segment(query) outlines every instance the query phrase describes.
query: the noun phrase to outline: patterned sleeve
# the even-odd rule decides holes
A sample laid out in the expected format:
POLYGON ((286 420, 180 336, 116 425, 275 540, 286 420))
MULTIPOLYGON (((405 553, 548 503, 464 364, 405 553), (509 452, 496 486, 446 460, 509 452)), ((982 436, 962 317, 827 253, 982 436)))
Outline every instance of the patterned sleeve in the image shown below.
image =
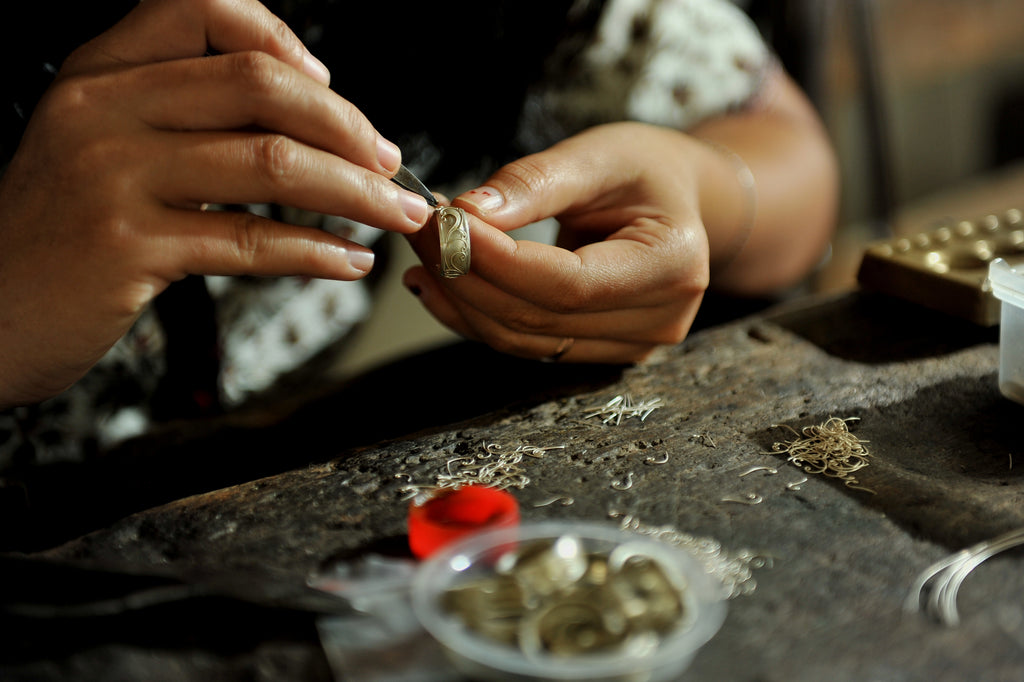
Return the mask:
MULTIPOLYGON (((215 303, 218 339, 220 404, 227 409, 235 408, 255 395, 272 387, 283 375, 303 369, 305 364, 345 337, 354 326, 366 317, 371 307, 369 286, 363 281, 341 281, 288 277, 275 278, 207 277, 207 287, 215 303)), ((150 305, 131 328, 82 379, 60 394, 38 404, 0 412, 0 485, 6 471, 23 466, 87 460, 126 440, 147 433, 156 421, 151 408, 161 380, 167 373, 167 331, 150 305)), ((322 218, 321 228, 370 245, 381 235, 379 230, 331 216, 290 216, 293 222, 307 225, 322 218)))
POLYGON ((774 63, 771 52, 747 14, 727 0, 608 0, 588 40, 551 59, 545 81, 530 95, 520 132, 521 143, 533 151, 592 126, 615 121, 634 120, 686 130, 707 118, 742 108, 757 96, 765 75, 774 63))

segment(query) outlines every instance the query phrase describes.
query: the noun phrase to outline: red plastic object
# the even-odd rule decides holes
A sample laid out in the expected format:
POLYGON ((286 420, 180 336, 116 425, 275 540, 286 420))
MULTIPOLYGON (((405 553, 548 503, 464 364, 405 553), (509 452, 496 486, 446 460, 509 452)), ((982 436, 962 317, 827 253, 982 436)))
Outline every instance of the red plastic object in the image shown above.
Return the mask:
POLYGON ((410 503, 408 518, 408 532, 410 549, 417 558, 424 559, 451 542, 473 533, 494 528, 516 526, 519 522, 519 508, 516 499, 507 492, 483 486, 470 485, 457 488, 441 489, 424 501, 410 503))

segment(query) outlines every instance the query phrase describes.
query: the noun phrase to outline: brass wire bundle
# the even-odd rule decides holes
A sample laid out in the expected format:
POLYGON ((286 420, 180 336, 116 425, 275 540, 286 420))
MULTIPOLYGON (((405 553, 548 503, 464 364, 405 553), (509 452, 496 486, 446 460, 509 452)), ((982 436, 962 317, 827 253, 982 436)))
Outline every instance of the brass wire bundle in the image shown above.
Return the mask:
POLYGON ((850 474, 868 466, 870 454, 864 445, 867 441, 859 439, 849 431, 847 423, 860 419, 856 417, 844 418, 830 417, 824 424, 807 426, 799 432, 787 425, 773 425, 791 431, 797 438, 791 441, 773 443, 772 452, 787 454, 787 461, 802 468, 806 473, 819 474, 842 480, 847 487, 875 494, 873 490, 860 486, 858 479, 850 474))

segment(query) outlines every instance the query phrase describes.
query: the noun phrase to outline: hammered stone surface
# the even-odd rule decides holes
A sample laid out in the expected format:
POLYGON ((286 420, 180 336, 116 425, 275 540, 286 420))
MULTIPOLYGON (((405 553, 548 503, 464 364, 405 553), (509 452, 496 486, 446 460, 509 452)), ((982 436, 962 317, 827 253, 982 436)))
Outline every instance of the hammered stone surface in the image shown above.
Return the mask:
MULTIPOLYGON (((234 637, 219 638, 214 627, 200 626, 192 638, 128 637, 121 627, 40 661, 24 655, 8 661, 11 673, 54 680, 70 672, 123 671, 151 680, 212 675, 219 679, 332 679, 321 649, 299 604, 306 579, 343 557, 405 551, 406 484, 434 482, 452 458, 474 456, 491 444, 509 450, 524 445, 556 448, 521 463, 530 483, 515 490, 524 521, 559 518, 615 522, 621 515, 716 539, 729 550, 750 549, 773 560, 755 571, 756 590, 730 600, 725 626, 698 654, 683 680, 1024 680, 1024 574, 1021 556, 1008 552, 976 569, 960 592, 961 625, 952 629, 900 608, 917 573, 950 552, 1024 525, 1024 460, 1018 430, 1024 408, 998 394, 995 332, 880 296, 855 294, 794 303, 698 332, 636 367, 610 368, 545 365, 504 358, 474 346, 460 345, 412 358, 321 395, 276 418, 257 411, 245 419, 168 432, 118 453, 101 475, 78 479, 112 497, 93 514, 62 521, 82 500, 66 472, 28 481, 28 490, 52 509, 27 518, 26 528, 51 541, 28 556, 65 565, 99 565, 184 579, 237 577, 235 588, 247 604, 292 607, 281 617, 253 616, 240 605, 214 612, 234 625, 234 637), (856 476, 873 494, 800 469, 771 448, 797 430, 831 418, 844 418, 870 451, 870 464, 856 476), (662 400, 648 416, 607 424, 591 414, 614 397, 662 400), (724 500, 750 494, 764 499, 754 506, 724 500), (739 476, 756 464, 777 469, 739 476)), ((190 611, 202 622, 210 608, 198 602, 190 611)))

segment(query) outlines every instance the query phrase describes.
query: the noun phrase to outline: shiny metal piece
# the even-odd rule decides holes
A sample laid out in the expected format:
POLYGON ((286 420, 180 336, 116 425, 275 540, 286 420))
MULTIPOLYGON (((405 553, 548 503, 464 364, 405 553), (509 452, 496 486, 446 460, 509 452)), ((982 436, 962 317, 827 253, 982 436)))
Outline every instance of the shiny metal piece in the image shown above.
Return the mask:
POLYGON ((689 605, 689 587, 647 550, 642 542, 626 542, 603 552, 588 551, 579 537, 569 534, 519 545, 497 558, 491 575, 449 590, 442 599, 446 610, 458 616, 470 631, 493 640, 518 647, 527 658, 536 659, 547 655, 573 656, 591 653, 625 655, 636 659, 654 655, 664 636, 690 626, 693 610, 689 605))
POLYGON ((694 536, 667 525, 651 525, 641 522, 635 515, 619 511, 609 511, 609 517, 620 519, 620 527, 624 530, 651 537, 691 552, 704 566, 708 573, 722 582, 725 596, 730 599, 752 593, 756 588, 756 581, 753 577, 752 569, 770 567, 773 562, 771 557, 745 549, 731 551, 724 548, 719 541, 707 536, 694 536))
POLYGON ((445 610, 459 614, 470 628, 490 639, 513 646, 518 642, 518 624, 524 613, 522 589, 514 580, 489 580, 470 583, 465 586, 450 589, 444 596, 443 603, 445 610))
POLYGON ((612 488, 619 491, 624 491, 632 488, 634 481, 634 475, 632 472, 628 472, 625 478, 620 481, 616 481, 611 484, 612 488))
POLYGON ((771 475, 777 474, 779 472, 776 468, 768 466, 754 466, 739 475, 741 478, 756 472, 759 471, 764 471, 771 475))
POLYGON ((535 503, 534 502, 533 507, 538 508, 547 506, 558 503, 562 506, 568 506, 574 504, 574 498, 566 496, 554 496, 544 501, 535 503))
POLYGON ((793 491, 797 491, 801 490, 801 486, 809 480, 807 477, 803 477, 799 480, 791 482, 786 485, 787 490, 793 491))
POLYGON ((441 275, 446 278, 454 278, 467 274, 470 269, 471 260, 470 239, 468 217, 462 209, 456 207, 444 206, 435 209, 435 218, 437 222, 440 243, 441 265, 441 275))
POLYGON ((588 599, 579 599, 559 601, 536 611, 531 611, 521 622, 519 632, 520 644, 526 657, 535 657, 539 654, 547 653, 562 656, 569 656, 610 649, 621 643, 628 633, 625 620, 622 615, 588 599))
POLYGON ((664 631, 680 621, 685 610, 681 595, 685 590, 685 585, 675 585, 655 559, 627 543, 617 548, 609 555, 608 564, 610 577, 609 584, 627 617, 651 630, 664 631))
POLYGON ((588 560, 578 537, 566 535, 556 539, 554 543, 540 542, 526 546, 519 552, 511 572, 522 587, 528 598, 547 595, 564 590, 576 583, 587 573, 588 560))
POLYGON ((922 610, 946 626, 953 627, 960 623, 957 601, 958 592, 962 584, 975 569, 990 558, 998 554, 1024 545, 1024 528, 1017 528, 991 539, 980 542, 947 556, 929 566, 917 576, 903 605, 906 612, 916 612, 922 610))
POLYGON ((438 201, 422 182, 405 166, 401 165, 399 170, 391 180, 396 184, 407 190, 415 193, 425 198, 428 204, 433 207, 438 207, 438 201))

